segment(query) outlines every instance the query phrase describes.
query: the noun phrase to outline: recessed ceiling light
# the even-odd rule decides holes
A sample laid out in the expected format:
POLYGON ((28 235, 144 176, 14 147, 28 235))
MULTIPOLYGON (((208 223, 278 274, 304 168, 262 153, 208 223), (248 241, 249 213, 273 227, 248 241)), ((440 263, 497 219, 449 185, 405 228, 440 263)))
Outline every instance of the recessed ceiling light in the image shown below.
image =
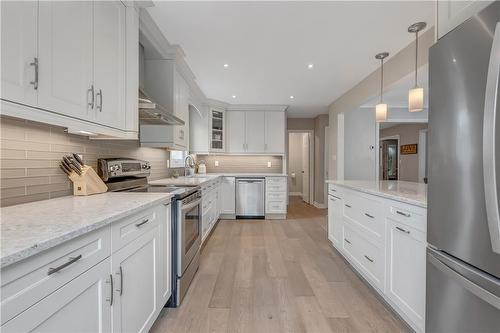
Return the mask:
POLYGON ((307 67, 310 69, 312 69, 314 66, 312 63, 310 65, 309 63, 307 67))
POLYGON ((236 95, 232 95, 232 98, 235 99, 236 97, 236 95))
POLYGON ((294 99, 294 96, 292 95, 291 94, 290 99, 294 99))
POLYGON ((227 63, 223 65, 224 68, 228 68, 229 66, 227 63))

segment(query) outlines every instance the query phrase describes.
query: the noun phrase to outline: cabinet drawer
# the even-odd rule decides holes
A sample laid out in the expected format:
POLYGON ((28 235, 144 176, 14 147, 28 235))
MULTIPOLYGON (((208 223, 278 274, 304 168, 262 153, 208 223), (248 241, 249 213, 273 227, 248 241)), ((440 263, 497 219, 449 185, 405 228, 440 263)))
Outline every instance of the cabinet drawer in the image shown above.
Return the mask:
POLYGON ((341 187, 331 184, 329 184, 328 187, 328 194, 331 195, 332 195, 341 199, 343 198, 343 193, 341 189, 341 187))
POLYGON ((376 237, 378 241, 382 241, 384 233, 384 220, 382 212, 383 211, 382 204, 380 201, 372 199, 367 196, 363 196, 350 192, 346 192, 344 195, 344 216, 360 226, 370 234, 376 237))
POLYGON ((267 201, 266 202, 266 213, 277 214, 282 214, 286 213, 286 200, 269 200, 267 201))
POLYGON ((286 186, 286 177, 266 177, 266 185, 280 185, 285 184, 286 186))
POLYGON ((162 207, 156 207, 147 209, 128 217, 121 221, 113 224, 111 228, 112 251, 113 253, 148 231, 159 225, 159 216, 162 216, 161 211, 162 207))
POLYGON ((266 195, 266 201, 276 201, 280 200, 282 201, 286 201, 286 193, 284 192, 267 192, 266 195))
POLYGON ((58 246, 45 252, 43 252, 17 264, 7 267, 1 271, 2 290, 1 297, 1 320, 2 324, 58 289, 63 285, 109 256, 111 252, 110 227, 107 226, 58 246))
POLYGON ((394 201, 388 201, 389 206, 388 209, 390 218, 397 221, 410 226, 419 230, 426 233, 427 225, 427 210, 423 208, 410 205, 394 201))
POLYGON ((364 237, 352 229, 348 225, 344 225, 344 236, 343 247, 346 252, 348 252, 351 258, 364 276, 378 287, 380 290, 384 290, 384 261, 383 250, 373 244, 364 237))

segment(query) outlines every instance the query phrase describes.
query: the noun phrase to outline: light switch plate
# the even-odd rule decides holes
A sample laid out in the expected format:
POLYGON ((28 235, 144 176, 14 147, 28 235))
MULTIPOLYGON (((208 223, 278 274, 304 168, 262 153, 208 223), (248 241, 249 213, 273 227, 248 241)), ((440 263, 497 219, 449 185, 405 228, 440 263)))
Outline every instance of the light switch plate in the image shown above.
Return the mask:
POLYGON ((267 163, 267 167, 270 168, 271 168, 272 164, 271 161, 268 161, 267 163))
POLYGON ((214 163, 216 168, 217 167, 219 166, 219 162, 217 159, 214 163))

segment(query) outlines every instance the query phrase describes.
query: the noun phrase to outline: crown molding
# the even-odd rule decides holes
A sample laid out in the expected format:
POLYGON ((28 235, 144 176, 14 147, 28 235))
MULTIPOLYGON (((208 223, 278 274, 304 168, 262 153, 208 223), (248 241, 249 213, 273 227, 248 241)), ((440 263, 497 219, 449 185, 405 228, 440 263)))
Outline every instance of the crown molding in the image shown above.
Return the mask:
POLYGON ((269 104, 271 105, 261 104, 229 104, 227 108, 227 111, 263 111, 280 112, 284 112, 288 109, 288 105, 275 105, 269 104))

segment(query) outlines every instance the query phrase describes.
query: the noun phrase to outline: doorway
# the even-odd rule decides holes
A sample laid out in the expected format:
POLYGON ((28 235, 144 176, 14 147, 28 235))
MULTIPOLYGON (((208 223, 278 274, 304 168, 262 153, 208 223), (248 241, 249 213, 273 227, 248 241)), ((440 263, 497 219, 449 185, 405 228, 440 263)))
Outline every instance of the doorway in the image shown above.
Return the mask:
POLYGON ((379 169, 380 171, 379 180, 399 180, 399 137, 395 136, 396 137, 382 138, 380 140, 380 165, 379 169))
POLYGON ((314 168, 313 163, 313 156, 314 150, 312 146, 313 144, 313 135, 312 131, 289 131, 288 138, 288 173, 289 185, 288 187, 289 195, 294 196, 299 196, 305 202, 309 204, 313 203, 313 172, 314 168))

